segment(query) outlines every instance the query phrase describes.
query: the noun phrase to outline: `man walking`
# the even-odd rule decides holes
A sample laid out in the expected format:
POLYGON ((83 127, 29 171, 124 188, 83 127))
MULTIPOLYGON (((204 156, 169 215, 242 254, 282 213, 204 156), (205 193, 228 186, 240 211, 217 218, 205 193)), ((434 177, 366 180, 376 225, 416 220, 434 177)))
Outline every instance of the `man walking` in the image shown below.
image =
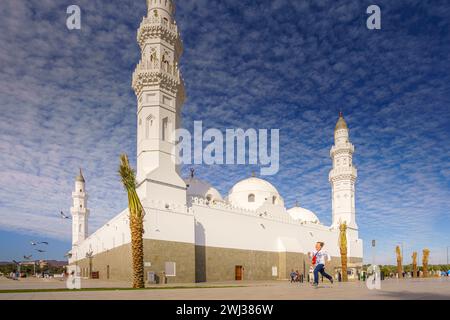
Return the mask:
POLYGON ((327 252, 323 250, 324 244, 323 242, 317 242, 315 246, 315 250, 311 255, 310 251, 308 254, 311 259, 312 257, 312 265, 315 266, 313 273, 314 275, 314 281, 313 286, 317 287, 319 282, 319 273, 324 277, 328 279, 332 284, 333 282, 333 278, 325 272, 325 257, 327 257, 327 261, 331 261, 331 258, 327 252))

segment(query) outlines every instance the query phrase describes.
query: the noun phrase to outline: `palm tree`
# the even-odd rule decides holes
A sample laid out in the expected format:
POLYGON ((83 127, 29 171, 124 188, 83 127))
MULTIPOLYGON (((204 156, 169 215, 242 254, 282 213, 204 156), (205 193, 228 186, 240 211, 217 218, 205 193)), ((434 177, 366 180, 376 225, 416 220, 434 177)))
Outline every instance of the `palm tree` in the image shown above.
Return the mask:
POLYGON ((413 276, 414 278, 417 277, 417 252, 413 252, 412 258, 413 262, 413 276))
POLYGON ((136 185, 135 172, 130 166, 128 158, 126 154, 121 154, 120 161, 119 174, 125 189, 127 191, 128 197, 129 216, 131 236, 132 263, 133 271, 133 288, 145 288, 144 279, 144 269, 143 234, 144 232, 143 221, 145 213, 142 205, 136 191, 136 185))
POLYGON ((341 259, 342 275, 342 279, 343 283, 348 281, 347 264, 347 240, 346 233, 347 227, 346 222, 342 223, 341 223, 339 227, 340 229, 339 243, 340 247, 341 259))
POLYGON ((402 255, 401 251, 400 246, 396 246, 397 264, 397 268, 398 278, 401 278, 403 273, 402 262, 402 255))
POLYGON ((428 277, 428 263, 430 251, 429 249, 424 249, 423 252, 423 258, 422 262, 423 266, 423 277, 428 277))

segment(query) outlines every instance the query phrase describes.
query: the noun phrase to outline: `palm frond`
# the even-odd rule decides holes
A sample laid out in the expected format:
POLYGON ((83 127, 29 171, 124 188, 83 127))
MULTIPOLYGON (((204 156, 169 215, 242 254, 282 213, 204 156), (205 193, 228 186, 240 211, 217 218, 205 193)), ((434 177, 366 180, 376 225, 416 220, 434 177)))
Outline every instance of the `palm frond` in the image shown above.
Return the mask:
POLYGON ((135 172, 132 168, 129 163, 128 157, 126 154, 122 154, 120 157, 119 175, 120 175, 123 185, 127 192, 131 190, 136 188, 136 183, 135 172))

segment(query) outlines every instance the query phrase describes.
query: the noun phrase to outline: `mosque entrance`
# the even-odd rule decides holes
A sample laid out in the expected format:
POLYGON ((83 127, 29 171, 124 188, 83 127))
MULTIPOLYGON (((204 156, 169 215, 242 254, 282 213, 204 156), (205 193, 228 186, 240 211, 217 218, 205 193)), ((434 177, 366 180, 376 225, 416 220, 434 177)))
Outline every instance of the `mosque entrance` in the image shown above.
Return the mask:
POLYGON ((243 274, 244 268, 241 266, 235 266, 235 279, 236 281, 240 281, 243 280, 243 274))

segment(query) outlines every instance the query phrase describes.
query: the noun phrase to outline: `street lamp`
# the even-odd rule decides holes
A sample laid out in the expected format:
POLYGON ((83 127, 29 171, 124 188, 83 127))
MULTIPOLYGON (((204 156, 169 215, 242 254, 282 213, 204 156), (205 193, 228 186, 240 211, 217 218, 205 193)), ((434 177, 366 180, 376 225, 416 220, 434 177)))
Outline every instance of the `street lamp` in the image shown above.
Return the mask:
POLYGON ((375 254, 376 240, 372 240, 372 265, 375 265, 375 254))

